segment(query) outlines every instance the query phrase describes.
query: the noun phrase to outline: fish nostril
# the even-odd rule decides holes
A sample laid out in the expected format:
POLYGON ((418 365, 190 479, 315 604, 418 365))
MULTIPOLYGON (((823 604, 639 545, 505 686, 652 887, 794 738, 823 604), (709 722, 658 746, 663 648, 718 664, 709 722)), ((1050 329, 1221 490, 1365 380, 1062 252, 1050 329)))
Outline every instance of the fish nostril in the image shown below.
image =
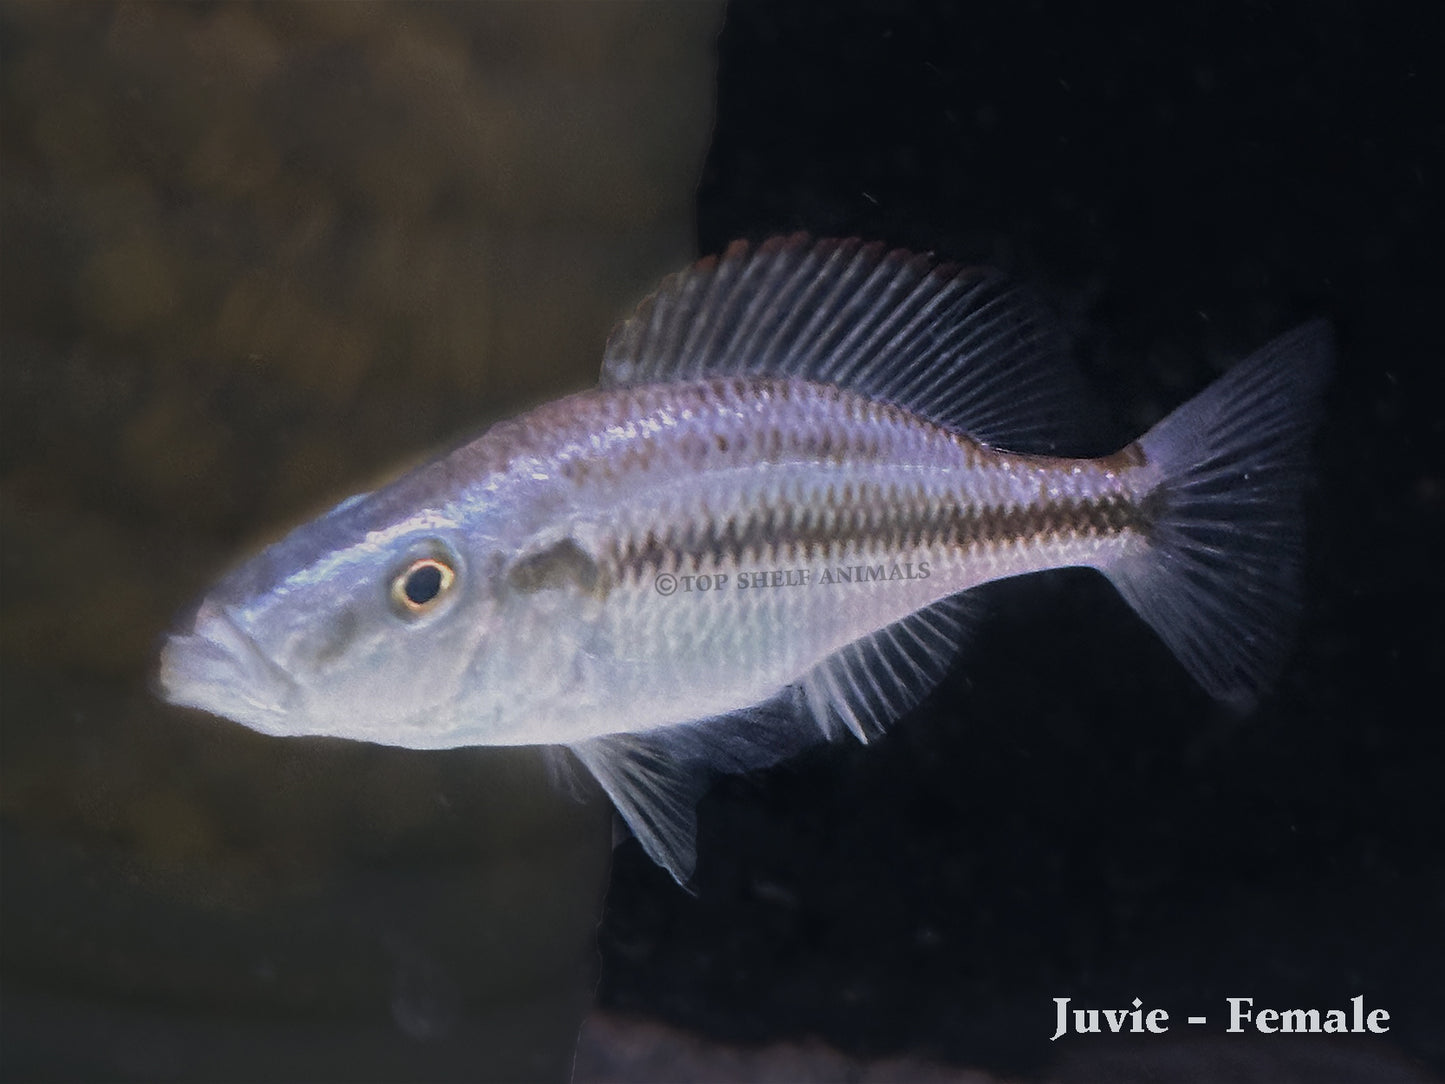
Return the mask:
POLYGON ((184 634, 202 639, 224 648, 234 651, 244 636, 235 618, 225 606, 211 598, 206 598, 198 605, 191 616, 189 625, 184 627, 184 634))
POLYGON ((234 624, 225 611, 219 604, 210 599, 205 599, 196 609, 192 618, 192 630, 197 634, 206 634, 209 630, 234 624))

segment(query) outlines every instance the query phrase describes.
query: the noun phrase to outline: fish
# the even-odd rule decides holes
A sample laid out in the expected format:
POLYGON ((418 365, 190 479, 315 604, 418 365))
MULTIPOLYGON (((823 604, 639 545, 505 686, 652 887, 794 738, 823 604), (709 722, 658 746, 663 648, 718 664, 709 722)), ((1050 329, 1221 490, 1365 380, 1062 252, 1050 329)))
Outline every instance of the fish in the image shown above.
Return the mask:
POLYGON ((539 745, 591 774, 649 856, 687 887, 696 867, 696 803, 717 774, 760 770, 825 740, 872 740, 940 684, 977 616, 968 592, 988 582, 1075 565, 1100 571, 1211 696, 1247 711, 1283 669, 1302 599, 1305 483, 1334 350, 1330 325, 1317 319, 1284 334, 1237 364, 1134 441, 1103 456, 1077 453, 1089 436, 1088 389, 1047 306, 1000 273, 860 240, 792 236, 736 244, 664 280, 607 339, 598 387, 543 404, 298 528, 221 578, 162 644, 157 678, 162 697, 274 736, 324 736, 417 749, 539 745))

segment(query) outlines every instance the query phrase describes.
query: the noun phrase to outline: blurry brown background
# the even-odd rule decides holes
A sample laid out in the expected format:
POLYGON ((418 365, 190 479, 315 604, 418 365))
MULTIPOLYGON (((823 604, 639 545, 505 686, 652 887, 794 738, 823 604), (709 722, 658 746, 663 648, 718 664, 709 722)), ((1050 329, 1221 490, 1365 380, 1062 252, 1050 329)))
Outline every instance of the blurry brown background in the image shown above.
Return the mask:
POLYGON ((280 742, 154 702, 146 687, 158 635, 219 569, 308 514, 500 416, 592 382, 608 326, 659 276, 691 257, 694 186, 710 133, 717 4, 0 4, 0 244, 0 665, 3 669, 4 1069, 12 1075, 376 1077, 566 1075, 576 1024, 596 976, 592 940, 608 852, 608 810, 555 797, 529 754, 432 756, 340 743, 280 742))

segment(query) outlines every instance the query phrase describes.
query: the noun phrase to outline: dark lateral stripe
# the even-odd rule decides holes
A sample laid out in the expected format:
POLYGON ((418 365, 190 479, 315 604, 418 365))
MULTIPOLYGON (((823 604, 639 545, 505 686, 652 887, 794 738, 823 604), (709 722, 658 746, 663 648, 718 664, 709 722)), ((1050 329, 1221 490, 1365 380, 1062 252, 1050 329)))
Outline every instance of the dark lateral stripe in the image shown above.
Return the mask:
POLYGON ((1055 541, 1114 536, 1129 531, 1148 533, 1149 510, 1120 495, 1093 501, 1063 501, 1035 507, 1013 508, 973 508, 950 503, 934 507, 921 503, 870 504, 862 500, 833 508, 834 524, 823 525, 823 506, 765 506, 742 522, 734 521, 624 540, 614 554, 614 565, 622 579, 645 579, 676 560, 679 567, 700 568, 706 562, 716 565, 817 559, 827 557, 831 548, 880 550, 898 554, 924 548, 976 552, 1018 542, 1045 544, 1055 541))

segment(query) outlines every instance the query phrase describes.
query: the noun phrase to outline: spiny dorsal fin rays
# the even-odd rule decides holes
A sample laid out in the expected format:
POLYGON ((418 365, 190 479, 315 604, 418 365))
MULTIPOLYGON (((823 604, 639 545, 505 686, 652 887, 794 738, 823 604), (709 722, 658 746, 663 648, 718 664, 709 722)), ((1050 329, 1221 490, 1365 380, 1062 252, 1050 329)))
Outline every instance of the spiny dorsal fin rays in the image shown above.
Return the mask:
POLYGON ((768 279, 759 283, 758 298, 762 309, 752 327, 739 344, 738 357, 750 359, 777 355, 779 342, 788 342, 793 333, 791 325, 810 316, 809 301, 806 292, 809 283, 816 281, 818 254, 816 248, 781 248, 772 264, 773 270, 768 279), (789 299, 797 298, 800 304, 790 304, 789 299))
POLYGON ((827 321, 818 335, 802 340, 808 352, 793 361, 799 372, 826 382, 836 382, 838 370, 857 355, 850 347, 878 319, 889 314, 888 310, 877 304, 874 292, 879 282, 886 281, 892 269, 878 260, 884 252, 882 244, 874 243, 858 249, 846 266, 825 306, 817 314, 818 321, 827 321))
POLYGON ((614 386, 743 375, 795 378, 840 386, 902 407, 996 447, 1052 454, 1100 450, 1091 439, 1093 397, 1067 357, 1054 323, 1044 308, 992 271, 942 264, 927 256, 850 239, 815 241, 803 234, 751 245, 742 241, 670 278, 614 331, 605 353, 601 383, 614 386))

